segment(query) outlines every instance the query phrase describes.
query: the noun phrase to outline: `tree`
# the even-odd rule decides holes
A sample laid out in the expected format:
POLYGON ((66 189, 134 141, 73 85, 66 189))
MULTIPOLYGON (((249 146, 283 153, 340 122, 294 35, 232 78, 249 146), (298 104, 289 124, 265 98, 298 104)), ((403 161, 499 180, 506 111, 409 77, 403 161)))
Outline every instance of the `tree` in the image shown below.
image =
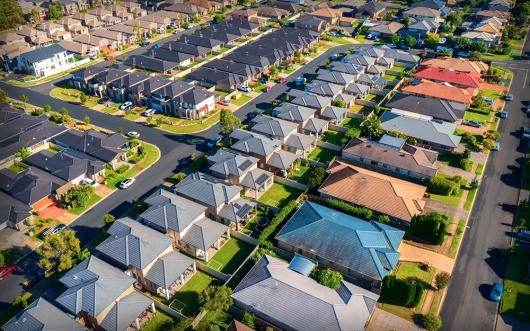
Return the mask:
POLYGON ((74 208, 81 207, 85 207, 89 201, 90 197, 91 197, 95 190, 93 186, 89 185, 76 185, 71 188, 68 192, 62 199, 61 204, 61 208, 69 209, 74 208))
POLYGON ((255 328, 255 316, 253 313, 246 311, 245 312, 243 316, 242 321, 242 322, 249 327, 253 329, 255 328))
POLYGON ((171 331, 184 331, 188 329, 193 320, 193 319, 189 317, 182 320, 181 320, 172 326, 171 331))
POLYGON ((103 220, 105 224, 112 224, 115 220, 115 216, 114 216, 111 214, 106 214, 103 216, 103 220))
POLYGON ((345 134, 345 137, 348 139, 356 138, 359 137, 360 131, 352 128, 349 128, 345 134))
POLYGON ((423 317, 423 325, 427 330, 434 331, 438 330, 441 328, 442 324, 440 317, 432 313, 429 313, 423 317))
POLYGON ((7 101, 7 94, 4 90, 0 89, 0 104, 6 103, 7 101))
POLYGON ((0 30, 5 30, 14 28, 20 25, 25 23, 24 15, 20 6, 17 0, 2 0, 0 8, 0 30))
POLYGON ((62 18, 64 15, 63 7, 59 1, 55 2, 51 2, 48 6, 48 18, 54 20, 56 20, 62 18))
POLYGON ((177 183, 178 183, 185 179, 186 178, 186 174, 182 172, 177 173, 174 177, 173 177, 176 182, 177 183))
POLYGON ((481 53, 477 51, 474 51, 470 52, 470 60, 473 61, 479 61, 481 58, 481 53))
POLYGON ((210 311, 224 311, 228 310, 233 303, 232 295, 232 291, 229 287, 222 285, 224 286, 210 286, 202 291, 199 297, 199 301, 203 308, 210 311))
POLYGON ((405 41, 406 45, 412 48, 413 47, 417 44, 417 40, 414 36, 410 35, 407 35, 405 39, 405 41))
POLYGON ((220 117, 220 132, 223 134, 227 135, 231 134, 234 130, 240 127, 241 123, 240 119, 235 115, 230 110, 225 108, 221 110, 220 117))
POLYGON ((31 11, 31 23, 32 25, 36 25, 40 20, 40 16, 38 10, 37 11, 34 7, 31 11))
POLYGON ((362 123, 361 124, 361 132, 363 136, 367 136, 371 139, 378 139, 383 135, 384 131, 382 127, 381 121, 374 115, 372 114, 373 115, 365 116, 362 123))
POLYGON ((443 243, 449 224, 449 216, 441 213, 435 212, 431 212, 430 214, 414 215, 411 220, 409 230, 408 228, 408 233, 415 237, 438 245, 443 243))
POLYGON ((440 41, 440 37, 438 34, 434 33, 427 33, 427 38, 425 39, 425 43, 426 47, 433 49, 438 45, 440 41))
POLYGON ((346 107, 346 103, 345 101, 341 99, 336 99, 338 100, 333 101, 333 106, 340 107, 340 108, 344 108, 346 107))
POLYGON ((321 184, 323 179, 325 175, 325 171, 324 168, 320 167, 312 167, 309 174, 308 180, 308 184, 309 188, 313 188, 312 189, 317 187, 321 184))
MULTIPOLYGON (((27 103, 29 102, 29 97, 27 95, 23 94, 20 97, 20 101, 26 104, 27 103)), ((25 105, 24 106, 25 108, 25 105)))
POLYGON ((320 284, 335 290, 339 288, 341 284, 342 279, 343 279, 342 275, 338 272, 328 268, 317 267, 311 272, 311 277, 314 279, 320 284))
POLYGON ((376 219, 377 221, 377 222, 385 224, 391 223, 389 222, 391 221, 389 216, 387 215, 378 215, 376 219))
POLYGON ((486 107, 487 105, 482 92, 479 92, 477 95, 472 98, 472 102, 471 106, 475 108, 479 108, 480 109, 486 107))
POLYGON ((80 102, 81 104, 85 104, 87 101, 87 97, 85 93, 84 92, 80 92, 79 96, 80 102))
POLYGON ((84 117, 84 120, 83 120, 86 125, 89 125, 90 123, 90 118, 88 115, 84 117))
POLYGON ((64 116, 68 116, 69 115, 69 111, 64 107, 63 106, 60 112, 60 113, 64 118, 64 116))
POLYGON ((49 271, 57 268, 57 271, 61 272, 69 269, 73 266, 74 258, 80 251, 80 243, 78 238, 76 237, 75 232, 69 229, 66 229, 61 232, 46 237, 42 245, 37 251, 39 258, 38 266, 44 270, 49 271))
POLYGON ((22 147, 18 149, 16 153, 16 156, 24 159, 25 158, 29 157, 31 154, 30 150, 26 147, 22 147))
POLYGON ((397 34, 393 34, 390 39, 391 41, 394 45, 398 45, 399 44, 401 39, 399 35, 397 34))
POLYGON ((45 106, 44 104, 43 110, 46 114, 47 113, 51 112, 51 106, 50 104, 46 104, 45 106))
POLYGON ((214 15, 213 19, 213 23, 217 24, 224 20, 224 15, 219 14, 215 14, 217 15, 214 15))
POLYGON ((449 273, 445 272, 440 272, 435 276, 435 280, 436 288, 439 290, 441 290, 447 287, 449 284, 451 280, 451 276, 449 273))

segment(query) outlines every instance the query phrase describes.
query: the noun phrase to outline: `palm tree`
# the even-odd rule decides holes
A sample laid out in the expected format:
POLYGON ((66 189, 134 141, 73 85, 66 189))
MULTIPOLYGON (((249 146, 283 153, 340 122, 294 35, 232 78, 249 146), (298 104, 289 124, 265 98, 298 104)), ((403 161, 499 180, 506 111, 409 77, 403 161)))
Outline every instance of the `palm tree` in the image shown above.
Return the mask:
POLYGON ((382 127, 381 121, 375 116, 374 115, 370 115, 368 116, 364 116, 362 124, 361 122, 362 135, 367 136, 371 139, 378 139, 384 134, 384 130, 382 127))

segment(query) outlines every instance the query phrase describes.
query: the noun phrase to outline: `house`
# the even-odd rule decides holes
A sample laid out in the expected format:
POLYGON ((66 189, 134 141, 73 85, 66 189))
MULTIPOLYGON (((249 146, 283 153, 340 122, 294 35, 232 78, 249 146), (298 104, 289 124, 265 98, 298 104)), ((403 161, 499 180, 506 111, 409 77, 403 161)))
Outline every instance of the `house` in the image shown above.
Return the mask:
POLYGON ((483 21, 483 20, 488 18, 495 17, 506 22, 510 19, 512 13, 508 12, 499 10, 479 10, 475 15, 478 22, 483 21))
POLYGON ((203 67, 219 70, 238 75, 244 77, 245 81, 257 80, 261 75, 262 71, 260 68, 250 65, 233 61, 221 59, 215 59, 204 64, 203 67))
POLYGON ((34 48, 28 44, 24 42, 24 43, 11 44, 7 45, 1 45, 0 50, 0 61, 5 72, 9 72, 13 70, 17 67, 17 57, 22 54, 30 51, 34 48))
POLYGON ((331 64, 330 70, 333 71, 341 72, 356 76, 362 73, 364 73, 365 69, 363 65, 351 63, 345 63, 341 61, 332 61, 331 64))
POLYGON ((108 135, 102 132, 94 130, 83 131, 73 130, 69 130, 53 138, 53 143, 62 147, 85 153, 100 160, 110 164, 112 168, 116 168, 120 162, 127 160, 128 141, 119 133, 108 135))
POLYGON ((328 122, 317 118, 310 118, 306 123, 303 128, 301 133, 294 133, 289 136, 285 142, 283 146, 285 150, 306 159, 311 152, 316 146, 318 136, 328 129, 328 122))
POLYGON ((189 3, 176 3, 164 8, 164 10, 180 13, 184 14, 191 17, 193 15, 207 15, 208 11, 207 9, 193 5, 189 3))
MULTIPOLYGON (((246 223, 255 213, 255 205, 249 203, 240 197, 240 193, 242 190, 241 186, 236 185, 232 185, 223 180, 203 173, 198 172, 189 175, 182 181, 175 186, 175 193, 190 200, 207 207, 206 215, 214 220, 218 220, 223 223, 231 225, 239 229, 240 225, 246 223)), ((228 229, 229 228, 225 228, 225 233, 228 229)))
POLYGON ((261 6, 257 8, 257 13, 259 16, 268 18, 273 21, 278 21, 284 18, 285 18, 289 17, 291 13, 288 11, 280 8, 267 6, 261 6))
POLYGON ((203 0, 190 0, 187 2, 198 7, 201 7, 205 9, 209 12, 212 12, 221 9, 223 6, 219 3, 213 1, 203 0))
POLYGON ((401 176, 417 180, 428 180, 436 175, 438 169, 437 162, 438 153, 433 151, 407 144, 404 139, 392 137, 388 135, 385 135, 377 141, 373 141, 363 138, 354 138, 346 145, 342 151, 342 158, 347 161, 356 165, 392 175, 401 176))
MULTIPOLYGON (((103 96, 106 86, 96 86, 94 79, 99 78, 100 76, 108 74, 110 70, 104 67, 96 66, 90 66, 72 72, 72 76, 70 79, 70 85, 75 88, 81 90, 87 91, 92 94, 103 96)), ((123 72, 123 76, 128 73, 123 72)))
POLYGON ((92 329, 123 330, 134 323, 138 331, 146 320, 139 317, 147 313, 154 313, 156 310, 152 299, 136 291, 133 286, 134 279, 96 257, 92 255, 71 269, 58 280, 67 288, 55 301, 61 305, 70 313, 78 317, 86 327, 92 329))
MULTIPOLYGON (((225 148, 221 148, 212 156, 208 158, 209 171, 212 175, 225 180, 234 185, 240 185, 243 189, 242 194, 253 198, 257 200, 273 185, 273 174, 265 170, 259 169, 257 166, 258 162, 257 158, 245 155, 239 153, 225 148)), ((254 207, 253 203, 247 202, 254 207)))
POLYGON ((302 15, 294 22, 294 26, 298 28, 301 28, 311 30, 320 33, 327 30, 329 27, 329 23, 322 19, 312 15, 306 14, 307 15, 302 15))
POLYGON ((430 20, 421 20, 411 24, 407 27, 407 33, 417 38, 426 38, 428 33, 437 33, 440 25, 438 22, 430 20))
POLYGON ((178 41, 178 42, 188 44, 199 46, 209 49, 210 52, 214 52, 219 51, 224 44, 222 41, 210 38, 206 38, 201 36, 195 35, 183 35, 178 41))
POLYGON ((94 50, 94 47, 76 42, 72 41, 62 41, 57 43, 62 47, 68 52, 72 53, 77 54, 83 57, 91 55, 94 56, 98 53, 94 50))
POLYGON ((73 55, 68 53, 64 48, 59 45, 56 44, 42 48, 39 48, 22 54, 17 57, 17 66, 18 70, 25 72, 38 78, 46 77, 69 69, 75 66, 75 63, 73 55))
POLYGON ((170 42, 165 44, 161 47, 174 51, 176 51, 190 54, 194 56, 194 60, 198 58, 201 58, 207 55, 211 52, 211 49, 201 46, 193 45, 180 42, 170 42))
POLYGON ((87 330, 87 328, 80 324, 48 301, 40 296, 38 299, 31 303, 2 326, 2 330, 9 331, 28 331, 37 329, 42 330, 60 330, 83 331, 87 330))
POLYGON ((197 84, 203 86, 207 88, 215 87, 216 90, 231 92, 236 90, 243 85, 247 85, 249 81, 248 77, 243 76, 214 68, 209 68, 205 66, 201 66, 201 67, 192 71, 187 77, 189 79, 197 82, 197 84))
POLYGON ((23 27, 18 30, 16 30, 16 33, 22 36, 24 36, 26 43, 27 41, 30 45, 35 46, 44 47, 49 45, 52 43, 52 39, 51 39, 47 36, 46 32, 33 29, 34 28, 27 27, 23 27))
POLYGON ((298 125, 295 123, 277 118, 272 117, 265 115, 258 115, 251 120, 253 125, 251 129, 253 131, 268 137, 272 139, 280 140, 284 143, 289 136, 297 131, 298 125))
POLYGON ((59 200, 61 196, 67 192, 70 186, 67 182, 43 170, 34 167, 30 167, 20 173, 15 173, 6 168, 0 170, 0 189, 26 205, 31 207, 34 210, 39 211, 59 200))
POLYGON ((428 81, 421 81, 419 82, 415 82, 403 88, 402 92, 415 95, 431 97, 437 98, 462 104, 468 106, 472 105, 472 99, 477 93, 478 89, 474 88, 462 88, 440 84, 428 81))
POLYGON ((492 34, 499 40, 501 39, 502 35, 503 26, 504 25, 495 23, 489 22, 482 22, 476 26, 473 30, 475 32, 482 32, 492 34))
POLYGON ((339 161, 334 161, 327 169, 328 176, 319 188, 318 191, 323 198, 331 198, 341 200, 352 204, 370 209, 379 214, 387 215, 394 221, 406 224, 410 222, 413 216, 421 214, 425 207, 426 201, 422 198, 426 191, 426 187, 355 166, 350 165, 339 161))
POLYGON ((381 23, 373 26, 368 29, 369 32, 380 36, 383 38, 389 38, 400 31, 404 26, 403 24, 396 22, 381 22, 381 23))
POLYGON ((339 289, 334 290, 319 284, 309 276, 307 272, 312 270, 314 263, 300 256, 296 256, 289 264, 277 258, 267 255, 263 255, 236 287, 232 295, 235 305, 244 311, 248 311, 277 328, 283 330, 305 330, 309 331, 324 330, 332 331, 347 330, 363 330, 368 322, 377 302, 379 296, 369 291, 342 280, 339 289))
POLYGON ((141 81, 140 84, 137 84, 128 88, 128 99, 134 103, 132 104, 143 105, 149 105, 153 92, 163 87, 173 83, 173 81, 159 76, 149 76, 148 80, 141 81))
POLYGON ((246 20, 250 21, 252 18, 256 18, 258 17, 258 13, 256 9, 250 8, 243 8, 241 9, 237 9, 231 12, 230 15, 232 19, 246 20))
POLYGON ((499 43, 500 41, 500 37, 495 35, 495 34, 485 32, 473 31, 468 31, 463 33, 462 33, 461 37, 469 39, 473 41, 477 41, 485 43, 488 47, 492 47, 494 45, 499 43))
POLYGON ((411 18, 417 21, 428 20, 440 23, 444 21, 442 17, 440 10, 427 7, 423 7, 417 6, 419 7, 413 7, 403 12, 403 18, 411 18))
POLYGON ((413 95, 397 92, 385 105, 385 107, 414 113, 422 115, 431 116, 432 118, 447 122, 453 123, 463 119, 466 108, 466 106, 462 104, 454 102, 436 98, 413 95))
POLYGON ((483 83, 483 79, 478 74, 474 73, 465 72, 461 72, 453 70, 443 69, 432 66, 421 66, 414 75, 415 78, 422 79, 428 79, 428 80, 440 83, 448 83, 454 86, 462 88, 479 88, 482 83, 483 83))
POLYGON ((309 84, 305 85, 304 90, 308 92, 322 96, 329 97, 335 99, 343 90, 344 86, 316 79, 309 84))
POLYGON ((481 75, 487 72, 489 68, 487 64, 481 61, 472 61, 460 58, 456 58, 438 57, 440 58, 429 59, 422 62, 422 65, 437 67, 443 69, 452 70, 456 71, 463 72, 473 73, 477 75, 481 75))
POLYGON ((132 68, 137 68, 149 71, 160 73, 171 74, 174 69, 175 71, 178 67, 178 63, 172 62, 167 61, 143 55, 130 55, 123 63, 123 64, 132 68))
POLYGON ((122 49, 123 47, 127 42, 127 38, 120 32, 107 29, 98 29, 91 32, 91 36, 93 36, 103 38, 109 40, 109 47, 112 49, 122 49))
POLYGON ((0 190, 0 230, 4 229, 8 227, 18 230, 22 230, 24 227, 24 221, 32 216, 32 207, 4 192, 0 190))
POLYGON ((386 3, 375 0, 371 0, 358 7, 355 14, 355 17, 360 18, 370 18, 376 20, 381 19, 386 8, 386 3))
POLYGON ((341 72, 333 71, 323 69, 319 69, 317 73, 316 80, 324 81, 327 82, 339 85, 343 87, 344 87, 349 84, 354 82, 356 77, 353 75, 341 72))
POLYGON ((30 151, 34 152, 46 147, 47 143, 56 136, 66 131, 66 127, 60 125, 56 125, 48 120, 47 116, 31 116, 26 114, 22 111, 12 108, 7 103, 0 106, 0 164, 4 164, 10 161, 13 161, 17 152, 21 148, 26 148, 30 151))
POLYGON ((147 51, 143 56, 152 57, 161 60, 177 64, 179 68, 183 68, 190 65, 193 58, 193 55, 185 53, 174 51, 164 48, 156 48, 147 51))
POLYGON ((126 75, 120 76, 120 77, 108 83, 106 87, 106 93, 109 98, 118 102, 132 101, 136 99, 131 98, 131 89, 140 84, 146 81, 150 78, 149 76, 140 71, 129 73, 126 75))
POLYGON ((25 162, 33 166, 48 172, 53 175, 75 185, 79 184, 82 180, 89 179, 98 181, 104 177, 105 164, 102 161, 81 157, 67 150, 62 150, 56 153, 51 152, 47 150, 43 150, 32 155, 25 159, 25 162))
MULTIPOLYGON (((306 92, 302 92, 289 101, 293 104, 306 107, 315 109, 315 110, 319 111, 328 106, 333 102, 331 98, 321 96, 306 92)), ((294 92, 292 89, 290 92, 294 92)))
POLYGON ((72 38, 72 36, 70 32, 66 31, 64 27, 62 25, 55 23, 51 22, 47 22, 38 25, 38 30, 42 31, 46 33, 48 37, 55 41, 67 40, 72 38))
POLYGON ((433 117, 394 110, 392 111, 385 111, 380 118, 383 129, 390 131, 397 131, 415 139, 417 145, 424 146, 438 150, 447 151, 451 151, 457 148, 460 142, 461 137, 454 134, 457 124, 433 119, 433 117))
POLYGON ((301 130, 305 124, 310 118, 314 118, 315 114, 317 110, 312 108, 307 107, 286 102, 281 104, 277 107, 272 110, 272 115, 281 119, 293 122, 299 124, 299 130, 301 130))
MULTIPOLYGON (((369 93, 371 85, 366 84, 350 83, 352 84, 348 84, 345 88, 344 93, 349 94, 357 98, 358 99, 364 99, 369 93)), ((370 82, 372 82, 371 79, 370 82)))
POLYGON ((508 12, 512 10, 513 5, 511 0, 490 0, 488 4, 488 9, 490 10, 508 12))
POLYGON ((233 319, 231 323, 228 326, 226 330, 227 331, 255 331, 255 329, 251 328, 245 324, 235 319, 233 319))
MULTIPOLYGON (((373 221, 369 222, 320 205, 312 202, 306 201, 293 215, 275 237, 279 247, 293 253, 297 253, 316 261, 321 266, 334 269, 348 277, 374 288, 379 288, 383 278, 396 268, 400 255, 398 249, 405 232, 393 227, 373 221)), ((362 324, 360 328, 351 328, 351 330, 362 330, 362 324)))
POLYGON ((345 108, 334 106, 326 106, 321 112, 320 116, 327 121, 334 125, 338 126, 346 117, 348 110, 349 109, 345 108))
POLYGON ((81 35, 73 39, 73 41, 91 46, 98 54, 101 52, 108 51, 110 50, 109 45, 110 47, 110 43, 108 39, 94 36, 90 35, 81 35))

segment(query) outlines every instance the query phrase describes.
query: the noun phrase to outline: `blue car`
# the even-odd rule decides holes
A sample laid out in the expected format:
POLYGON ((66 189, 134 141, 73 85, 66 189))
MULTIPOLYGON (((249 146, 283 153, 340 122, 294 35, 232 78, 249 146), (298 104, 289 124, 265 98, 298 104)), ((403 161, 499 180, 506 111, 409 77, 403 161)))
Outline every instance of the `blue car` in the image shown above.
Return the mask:
POLYGON ((213 147, 219 142, 222 140, 222 136, 218 135, 217 135, 215 136, 214 136, 208 141, 207 146, 208 148, 212 148, 213 147))
POLYGON ((495 302, 499 302, 501 300, 503 291, 503 285, 499 283, 493 283, 492 286, 492 288, 489 296, 491 300, 495 302))
POLYGON ((500 118, 504 119, 508 118, 508 112, 506 111, 502 111, 502 113, 501 111, 499 115, 500 117, 500 118))
POLYGON ((159 44, 155 44, 150 48, 155 49, 159 48, 162 46, 159 44))

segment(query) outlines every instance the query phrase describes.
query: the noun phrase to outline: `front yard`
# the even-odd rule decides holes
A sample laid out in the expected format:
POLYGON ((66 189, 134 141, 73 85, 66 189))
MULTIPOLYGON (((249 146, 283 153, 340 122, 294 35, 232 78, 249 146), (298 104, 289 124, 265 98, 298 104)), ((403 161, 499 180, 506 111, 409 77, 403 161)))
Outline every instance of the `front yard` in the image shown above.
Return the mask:
MULTIPOLYGON (((50 96, 67 102, 74 103, 80 103, 80 96, 81 92, 77 89, 61 87, 54 87, 50 92, 50 96)), ((90 108, 96 105, 99 98, 92 96, 86 95, 87 99, 83 106, 90 108)))
POLYGON ((295 200, 303 192, 294 188, 278 183, 274 183, 271 187, 259 200, 261 202, 267 205, 281 209, 292 200, 295 200))
POLYGON ((200 309, 199 298, 199 294, 210 285, 221 285, 221 281, 210 276, 198 270, 195 275, 174 295, 170 304, 170 307, 178 311, 187 316, 192 317, 198 313, 200 309))
POLYGON ((230 274, 234 273, 244 260, 252 251, 255 247, 241 240, 231 237, 224 245, 213 257, 207 264, 210 267, 226 274, 230 274))
POLYGON ((113 189, 117 189, 120 182, 127 178, 131 178, 135 176, 141 171, 149 166, 154 162, 160 157, 160 150, 155 146, 144 142, 141 144, 145 147, 144 156, 139 160, 135 163, 137 164, 129 165, 129 169, 124 172, 120 174, 113 170, 106 170, 105 173, 106 181, 106 185, 113 189))
MULTIPOLYGON (((219 120, 220 116, 220 110, 215 110, 205 115, 202 119, 192 120, 181 119, 172 117, 163 116, 169 119, 171 124, 167 123, 162 124, 158 126, 162 129, 173 133, 180 134, 187 134, 200 132, 205 130, 216 124, 219 120)), ((158 116, 162 116, 164 115, 156 115, 158 116)))

